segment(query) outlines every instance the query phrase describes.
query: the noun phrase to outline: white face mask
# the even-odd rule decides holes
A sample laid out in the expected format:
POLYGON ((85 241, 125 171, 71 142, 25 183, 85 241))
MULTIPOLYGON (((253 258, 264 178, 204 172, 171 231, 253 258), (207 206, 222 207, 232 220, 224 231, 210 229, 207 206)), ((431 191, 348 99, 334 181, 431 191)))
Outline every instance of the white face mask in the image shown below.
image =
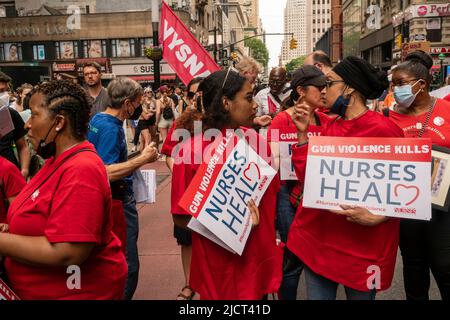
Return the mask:
POLYGON ((9 103, 10 97, 8 92, 2 92, 4 93, 0 93, 0 108, 4 106, 9 106, 9 103))
POLYGON ((420 79, 413 84, 408 84, 401 86, 395 86, 394 89, 394 96, 395 100, 399 106, 405 108, 409 108, 412 104, 414 101, 416 97, 421 91, 422 90, 418 90, 416 94, 413 94, 412 89, 417 83, 419 83, 420 79))

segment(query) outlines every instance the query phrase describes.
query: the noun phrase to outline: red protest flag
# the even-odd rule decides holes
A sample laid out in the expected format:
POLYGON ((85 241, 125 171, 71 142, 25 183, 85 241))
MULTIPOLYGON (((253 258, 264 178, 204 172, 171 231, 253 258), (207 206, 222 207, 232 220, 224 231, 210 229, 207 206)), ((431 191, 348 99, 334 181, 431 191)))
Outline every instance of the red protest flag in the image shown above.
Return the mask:
POLYGON ((163 58, 171 66, 186 86, 194 77, 205 77, 214 72, 221 69, 205 49, 197 40, 183 23, 166 3, 162 1, 160 31, 160 38, 159 40, 163 47, 163 58))

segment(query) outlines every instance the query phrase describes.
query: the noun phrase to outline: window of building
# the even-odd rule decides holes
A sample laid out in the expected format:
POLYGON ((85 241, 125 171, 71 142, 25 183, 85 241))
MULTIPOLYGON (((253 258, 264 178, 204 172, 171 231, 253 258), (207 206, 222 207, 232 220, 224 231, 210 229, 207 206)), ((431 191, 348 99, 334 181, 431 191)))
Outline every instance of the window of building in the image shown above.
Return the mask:
POLYGON ((22 45, 19 43, 0 43, 0 60, 3 61, 21 61, 22 59, 22 45))
POLYGON ((327 9, 327 13, 329 14, 330 13, 330 9, 327 9))
POLYGON ((45 60, 45 46, 43 45, 33 45, 33 59, 36 60, 45 60))
POLYGON ((313 14, 315 14, 315 10, 313 10, 313 14))
POLYGON ((313 33, 317 32, 316 31, 315 27, 314 29, 313 27, 313 33))
POLYGON ((95 58, 106 57, 106 40, 91 40, 87 41, 83 41, 83 45, 84 57, 89 58, 95 58))
POLYGON ((79 58, 79 43, 76 41, 65 41, 61 42, 55 42, 56 54, 56 59, 72 59, 79 58))
POLYGON ((115 40, 111 41, 112 52, 112 56, 115 57, 134 57, 135 55, 135 40, 133 39, 119 39, 115 40))
POLYGON ((426 37, 427 41, 432 42, 441 42, 442 40, 442 29, 430 29, 432 30, 427 30, 427 35, 426 37))
POLYGON ((139 38, 140 46, 140 56, 143 57, 145 56, 144 49, 153 46, 153 39, 151 38, 141 38, 140 40, 139 38))
POLYGON ((315 23, 315 19, 313 19, 313 23, 315 23))

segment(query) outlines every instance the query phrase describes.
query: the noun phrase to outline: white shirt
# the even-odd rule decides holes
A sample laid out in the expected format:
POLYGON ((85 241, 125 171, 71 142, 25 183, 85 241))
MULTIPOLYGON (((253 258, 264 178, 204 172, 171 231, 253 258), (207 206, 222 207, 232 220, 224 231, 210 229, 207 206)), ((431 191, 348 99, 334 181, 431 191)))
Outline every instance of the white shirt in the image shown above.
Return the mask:
MULTIPOLYGON (((281 106, 270 92, 270 87, 268 87, 258 92, 254 99, 258 106, 257 116, 259 117, 265 115, 269 114, 269 98, 275 104, 277 114, 280 110, 281 106)), ((289 90, 288 92, 279 94, 278 97, 280 101, 282 101, 288 97, 289 97, 291 91, 289 90)))

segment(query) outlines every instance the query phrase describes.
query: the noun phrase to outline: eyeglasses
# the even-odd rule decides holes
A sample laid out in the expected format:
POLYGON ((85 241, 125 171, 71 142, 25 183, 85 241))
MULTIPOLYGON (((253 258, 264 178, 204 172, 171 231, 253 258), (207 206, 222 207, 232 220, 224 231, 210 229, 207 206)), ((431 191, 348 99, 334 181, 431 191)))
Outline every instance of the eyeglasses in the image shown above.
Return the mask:
POLYGON ((327 87, 327 85, 321 86, 312 85, 315 87, 321 92, 322 91, 327 87))
POLYGON ((409 80, 401 80, 397 82, 392 81, 391 84, 391 86, 401 86, 411 83, 411 82, 421 80, 419 79, 411 79, 409 80))
POLYGON ((88 73, 84 73, 84 77, 87 77, 91 75, 97 75, 100 73, 96 72, 92 72, 88 73))
POLYGON ((187 94, 187 98, 191 99, 195 97, 196 93, 197 92, 188 92, 187 94))
POLYGON ((326 87, 329 88, 335 83, 342 82, 342 83, 346 81, 340 80, 326 80, 326 87))

